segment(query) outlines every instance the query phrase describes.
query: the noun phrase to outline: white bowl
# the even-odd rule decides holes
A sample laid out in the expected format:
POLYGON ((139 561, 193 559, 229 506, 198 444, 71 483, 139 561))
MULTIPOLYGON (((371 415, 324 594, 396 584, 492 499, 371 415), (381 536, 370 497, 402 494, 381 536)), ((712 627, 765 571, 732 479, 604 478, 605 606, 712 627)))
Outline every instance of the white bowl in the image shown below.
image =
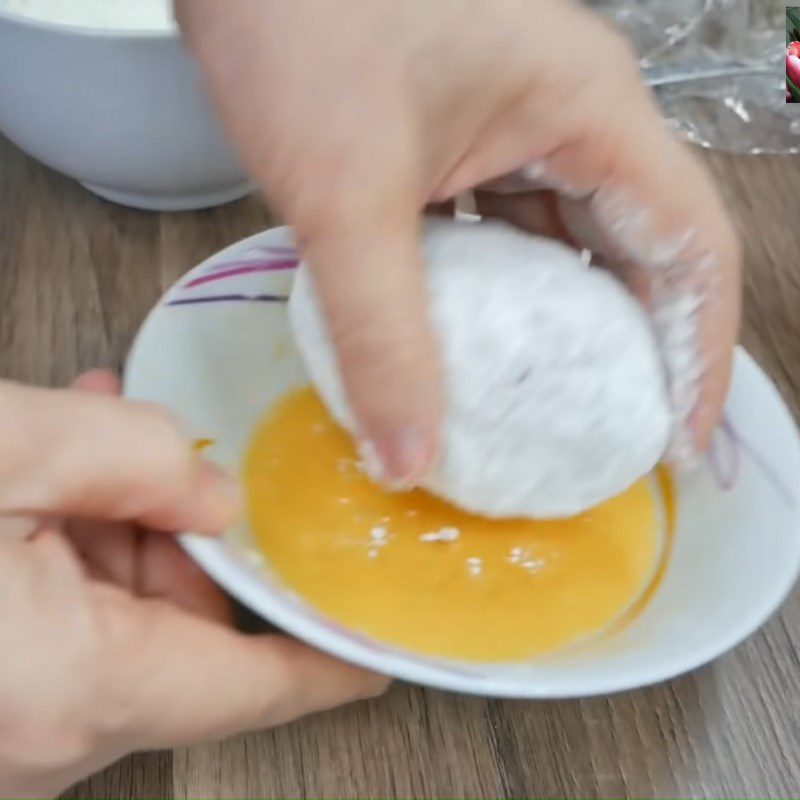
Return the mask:
MULTIPOLYGON (((276 577, 247 557, 251 537, 244 522, 220 542, 189 535, 183 538, 186 549, 222 587, 259 614, 298 637, 340 657, 393 676, 438 687, 486 695, 537 698, 586 696, 623 690, 671 678, 715 658, 756 630, 778 607, 794 583, 800 566, 800 517, 797 482, 800 472, 800 449, 796 428, 777 392, 749 356, 739 350, 724 418, 711 452, 696 473, 676 480, 677 515, 673 544, 663 579, 647 605, 632 621, 587 646, 523 663, 483 664, 432 659, 362 638, 325 619, 282 585, 276 577)), ((127 366, 126 395, 161 402, 185 418, 198 437, 212 437, 216 444, 208 453, 229 469, 238 470, 252 427, 267 407, 287 391, 307 382, 287 328, 284 299, 291 288, 294 253, 287 229, 273 229, 241 242, 208 259, 172 288, 147 319, 136 341, 127 366)))
POLYGON ((116 203, 144 209, 171 211, 210 207, 247 195, 252 188, 230 145, 226 142, 203 92, 193 61, 184 51, 177 32, 110 31, 32 21, 0 10, 0 131, 24 151, 54 169, 80 181, 91 191, 116 203))

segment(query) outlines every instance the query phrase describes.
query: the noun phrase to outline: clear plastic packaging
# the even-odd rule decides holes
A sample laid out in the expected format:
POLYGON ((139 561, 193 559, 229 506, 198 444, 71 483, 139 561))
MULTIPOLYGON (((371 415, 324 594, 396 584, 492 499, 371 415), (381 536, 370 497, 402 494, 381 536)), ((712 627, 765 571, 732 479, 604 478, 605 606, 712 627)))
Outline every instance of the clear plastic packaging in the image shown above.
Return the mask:
POLYGON ((800 115, 792 104, 785 104, 785 3, 772 0, 587 0, 587 4, 611 18, 631 40, 638 53, 645 78, 653 87, 667 117, 697 145, 741 153, 784 153, 800 151, 800 115))

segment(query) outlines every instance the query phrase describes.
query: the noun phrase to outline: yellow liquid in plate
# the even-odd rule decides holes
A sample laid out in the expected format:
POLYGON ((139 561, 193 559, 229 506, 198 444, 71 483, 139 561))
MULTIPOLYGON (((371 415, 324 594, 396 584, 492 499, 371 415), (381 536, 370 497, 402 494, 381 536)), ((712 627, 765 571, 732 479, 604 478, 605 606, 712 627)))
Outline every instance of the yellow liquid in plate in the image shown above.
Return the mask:
POLYGON ((643 479, 620 496, 580 516, 558 521, 491 520, 465 513, 423 491, 387 494, 362 475, 350 437, 337 427, 310 388, 290 394, 271 410, 254 432, 244 467, 250 521, 258 544, 277 577, 326 617, 374 639, 424 654, 486 662, 526 659, 583 641, 619 620, 642 600, 657 571, 664 536, 662 516, 649 479, 643 479), (458 536, 454 541, 426 541, 425 534, 442 533, 458 536))

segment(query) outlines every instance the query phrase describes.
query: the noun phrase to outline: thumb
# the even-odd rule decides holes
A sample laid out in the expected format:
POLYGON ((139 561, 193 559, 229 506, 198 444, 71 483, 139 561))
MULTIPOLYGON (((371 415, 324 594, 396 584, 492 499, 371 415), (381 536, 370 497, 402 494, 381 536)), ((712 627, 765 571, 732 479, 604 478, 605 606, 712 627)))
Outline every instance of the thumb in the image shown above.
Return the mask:
POLYGON ((304 257, 309 264, 350 404, 358 422, 362 449, 379 474, 375 476, 391 484, 408 485, 426 468, 435 454, 442 405, 440 367, 437 345, 429 322, 424 263, 418 244, 419 212, 414 203, 399 201, 389 190, 390 203, 372 203, 360 213, 339 214, 337 224, 328 224, 305 237, 304 257))
POLYGON ((32 388, 0 381, 0 439, 4 442, 0 463, 0 515, 38 515, 47 514, 137 522, 163 530, 178 531, 217 532, 233 522, 238 509, 237 487, 215 467, 201 459, 169 413, 156 406, 93 393, 32 388))
POLYGON ((212 623, 159 601, 132 600, 108 587, 97 586, 97 591, 107 594, 110 632, 117 638, 125 656, 114 663, 107 678, 123 709, 122 736, 129 748, 167 748, 277 725, 307 714, 383 693, 389 679, 369 673, 280 635, 247 636, 212 623), (130 653, 130 642, 137 642, 136 653, 130 653))

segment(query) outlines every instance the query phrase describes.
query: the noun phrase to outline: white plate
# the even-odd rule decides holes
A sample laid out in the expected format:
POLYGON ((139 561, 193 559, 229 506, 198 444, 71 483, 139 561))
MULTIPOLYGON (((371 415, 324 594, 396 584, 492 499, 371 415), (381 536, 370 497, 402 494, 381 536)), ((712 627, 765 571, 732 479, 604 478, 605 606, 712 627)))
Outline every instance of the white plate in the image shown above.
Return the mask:
MULTIPOLYGON (((777 391, 747 354, 739 350, 723 423, 709 455, 696 473, 676 481, 677 519, 673 546, 666 572, 653 598, 630 624, 586 647, 524 663, 482 664, 425 658, 360 637, 323 618, 249 557, 250 535, 245 522, 220 541, 186 535, 182 540, 189 553, 218 583, 254 611, 294 635, 340 657, 400 678, 443 688, 486 695, 535 698, 573 697, 615 692, 671 678, 715 658, 756 630, 778 607, 794 583, 800 564, 800 519, 798 505, 800 453, 796 428, 777 391)), ((158 401, 186 419, 195 435, 215 440, 207 454, 228 469, 238 470, 253 426, 276 398, 307 382, 287 328, 285 304, 296 262, 289 232, 279 227, 238 243, 205 261, 173 287, 145 321, 128 360, 125 388, 127 396, 158 401)))

